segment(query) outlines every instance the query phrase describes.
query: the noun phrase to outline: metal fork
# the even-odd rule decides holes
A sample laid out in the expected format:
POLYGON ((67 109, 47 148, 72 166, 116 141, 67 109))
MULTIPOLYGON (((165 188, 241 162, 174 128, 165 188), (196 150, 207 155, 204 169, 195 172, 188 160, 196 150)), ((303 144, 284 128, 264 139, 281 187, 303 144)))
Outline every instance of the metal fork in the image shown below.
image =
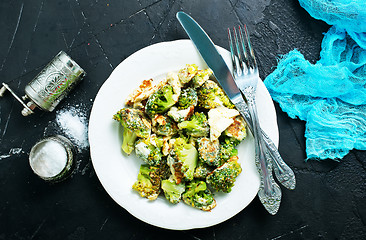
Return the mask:
MULTIPOLYGON (((275 175, 278 180, 282 185, 291 190, 295 189, 296 185, 296 180, 295 175, 291 168, 286 164, 279 153, 277 148, 267 134, 261 129, 260 130, 267 149, 272 158, 271 158, 274 169, 275 175)), ((230 29, 229 30, 229 36, 231 52, 232 62, 233 62, 234 72, 238 72, 238 63, 239 59, 236 60, 234 50, 230 29)), ((258 70, 255 59, 254 52, 252 48, 250 43, 250 39, 245 25, 244 31, 245 29, 245 35, 248 43, 248 47, 253 59, 254 65, 253 65, 256 70, 256 77, 259 78, 258 74, 258 70)), ((242 57, 242 61, 248 62, 249 61, 247 52, 245 46, 242 32, 240 27, 239 29, 239 36, 241 40, 241 48, 242 46, 244 56, 242 57)), ((235 29, 234 28, 235 34, 235 43, 237 52, 241 52, 240 47, 235 29)), ((252 128, 252 120, 248 108, 245 109, 248 111, 244 111, 244 113, 248 119, 250 125, 252 128)))
MULTIPOLYGON (((234 40, 236 48, 234 49, 234 44, 230 29, 228 29, 229 40, 232 60, 234 78, 239 88, 245 97, 247 105, 244 111, 244 117, 248 124, 249 128, 253 134, 255 139, 255 159, 256 165, 261 177, 261 182, 258 194, 260 200, 268 212, 273 215, 276 214, 279 208, 282 194, 280 188, 274 180, 272 174, 272 162, 276 157, 280 156, 275 146, 267 135, 261 130, 258 119, 257 114, 255 96, 259 75, 254 52, 251 46, 249 36, 248 37, 246 26, 244 26, 245 38, 249 53, 248 53, 241 28, 239 26, 239 38, 235 28, 234 29, 234 40), (277 151, 277 154, 272 153, 277 151)), ((275 164, 276 168, 282 165, 284 164, 275 164)), ((282 182, 288 182, 287 179, 282 182)))

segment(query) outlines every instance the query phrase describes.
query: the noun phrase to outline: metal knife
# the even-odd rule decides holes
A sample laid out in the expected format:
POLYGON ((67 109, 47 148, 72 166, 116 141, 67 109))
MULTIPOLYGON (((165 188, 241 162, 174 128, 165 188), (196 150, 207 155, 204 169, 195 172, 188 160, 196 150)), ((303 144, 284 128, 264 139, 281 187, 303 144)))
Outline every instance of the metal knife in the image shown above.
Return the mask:
MULTIPOLYGON (((213 72, 217 80, 227 95, 247 122, 250 121, 244 113, 247 112, 247 106, 238 87, 237 86, 233 77, 229 69, 224 60, 217 50, 214 44, 207 34, 195 20, 187 14, 183 12, 178 12, 176 16, 182 26, 198 50, 204 60, 208 66, 213 72)), ((265 159, 256 159, 256 165, 261 178, 261 184, 258 193, 259 198, 266 210, 273 215, 277 213, 280 204, 281 194, 273 190, 275 189, 280 191, 277 184, 274 181, 272 177, 272 172, 268 172, 266 161, 265 159), (272 180, 267 181, 268 177, 272 180)))

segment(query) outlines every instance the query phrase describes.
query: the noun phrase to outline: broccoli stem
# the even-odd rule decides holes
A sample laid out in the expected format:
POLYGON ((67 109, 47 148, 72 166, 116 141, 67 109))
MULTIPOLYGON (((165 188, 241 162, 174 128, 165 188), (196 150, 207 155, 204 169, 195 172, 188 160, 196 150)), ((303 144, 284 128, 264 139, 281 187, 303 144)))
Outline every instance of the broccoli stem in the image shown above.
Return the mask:
POLYGON ((125 153, 129 155, 134 149, 134 145, 137 138, 137 136, 135 132, 125 127, 123 129, 123 136, 122 149, 125 153))

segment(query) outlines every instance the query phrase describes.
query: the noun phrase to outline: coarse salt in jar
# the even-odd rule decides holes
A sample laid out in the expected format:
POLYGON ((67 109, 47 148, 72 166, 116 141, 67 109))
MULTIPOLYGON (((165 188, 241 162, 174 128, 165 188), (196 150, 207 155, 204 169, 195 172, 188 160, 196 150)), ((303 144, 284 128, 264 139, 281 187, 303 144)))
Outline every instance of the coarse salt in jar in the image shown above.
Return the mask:
POLYGON ((60 135, 45 138, 36 143, 32 148, 29 157, 29 163, 34 173, 44 180, 51 182, 58 182, 63 180, 71 174, 73 166, 75 152, 74 147, 70 140, 60 135))

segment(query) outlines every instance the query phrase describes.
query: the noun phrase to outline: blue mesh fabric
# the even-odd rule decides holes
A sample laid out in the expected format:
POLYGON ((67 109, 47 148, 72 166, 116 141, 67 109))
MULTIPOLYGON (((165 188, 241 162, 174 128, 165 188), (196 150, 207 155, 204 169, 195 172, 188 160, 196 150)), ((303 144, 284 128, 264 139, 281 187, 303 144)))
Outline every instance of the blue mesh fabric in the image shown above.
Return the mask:
POLYGON ((366 150, 366 20, 366 0, 357 1, 337 0, 332 1, 324 0, 300 0, 300 4, 315 18, 324 20, 329 24, 334 24, 324 36, 319 62, 311 65, 298 50, 294 50, 281 58, 275 71, 268 76, 264 82, 272 97, 290 117, 306 121, 306 150, 308 159, 340 159, 352 149, 366 150))
POLYGON ((335 25, 341 28, 346 29, 350 32, 366 32, 366 0, 299 0, 300 5, 313 17, 317 19, 325 21, 328 25, 335 25))

